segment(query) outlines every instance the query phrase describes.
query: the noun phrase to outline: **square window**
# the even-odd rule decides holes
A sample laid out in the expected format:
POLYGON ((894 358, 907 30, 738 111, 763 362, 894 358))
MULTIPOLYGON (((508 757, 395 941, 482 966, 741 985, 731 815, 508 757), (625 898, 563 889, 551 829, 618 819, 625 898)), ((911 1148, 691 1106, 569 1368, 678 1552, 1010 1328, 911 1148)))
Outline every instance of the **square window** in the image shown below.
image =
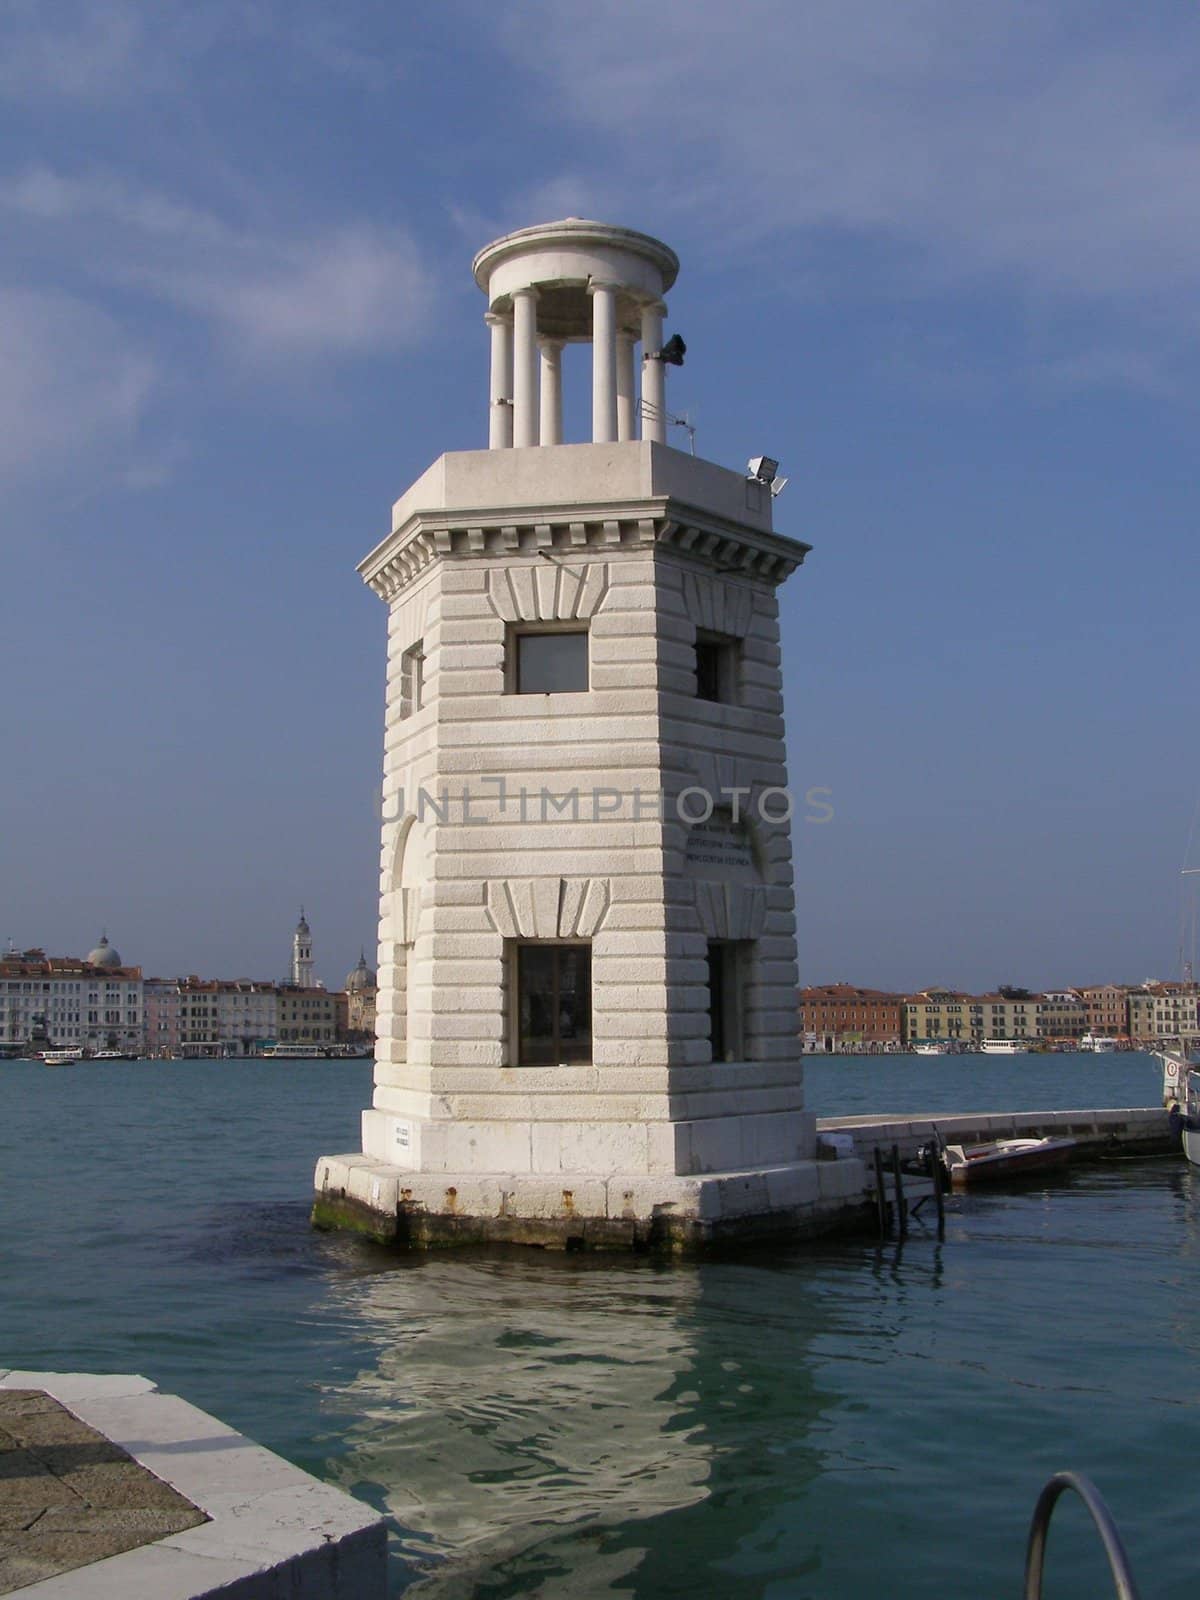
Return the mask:
POLYGON ((698 630, 696 640, 696 660, 697 698, 717 703, 737 703, 740 646, 738 641, 729 637, 698 630))
POLYGON ((513 687, 519 694, 539 694, 587 691, 589 686, 588 637, 587 630, 523 631, 515 634, 513 641, 515 660, 513 687))
POLYGON ((521 1065, 552 1065, 591 1062, 591 945, 561 944, 519 944, 516 948, 516 978, 518 1009, 517 1061, 521 1065))

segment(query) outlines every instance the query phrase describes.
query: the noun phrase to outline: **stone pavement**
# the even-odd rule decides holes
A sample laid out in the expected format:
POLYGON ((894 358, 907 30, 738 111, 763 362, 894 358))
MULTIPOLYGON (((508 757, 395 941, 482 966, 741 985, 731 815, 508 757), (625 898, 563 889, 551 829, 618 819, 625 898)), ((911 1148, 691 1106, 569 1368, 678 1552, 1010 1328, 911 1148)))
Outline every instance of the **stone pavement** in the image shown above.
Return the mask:
POLYGON ((0 1595, 190 1529, 209 1520, 202 1511, 41 1389, 0 1389, 0 1595))

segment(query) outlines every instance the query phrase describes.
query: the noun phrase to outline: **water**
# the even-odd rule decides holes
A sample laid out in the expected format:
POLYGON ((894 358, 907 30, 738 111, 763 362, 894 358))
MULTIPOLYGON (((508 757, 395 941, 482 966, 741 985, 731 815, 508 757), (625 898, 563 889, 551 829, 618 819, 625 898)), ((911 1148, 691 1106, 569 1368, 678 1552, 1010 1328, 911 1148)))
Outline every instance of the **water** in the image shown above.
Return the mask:
MULTIPOLYGON (((696 1267, 522 1253, 401 1260, 354 1240, 311 1234, 305 1216, 315 1155, 356 1146, 358 1111, 369 1094, 370 1062, 184 1063, 66 1067, 0 1063, 0 1363, 64 1369, 140 1371, 389 1513, 394 1530, 393 1590, 423 1597, 720 1596, 736 1600, 927 1600, 929 1593, 1017 1594, 1027 1518, 1043 1478, 1063 1465, 1089 1472, 1111 1501, 1147 1596, 1179 1600, 1196 1589, 1192 1539, 1200 1368, 1200 1174, 1174 1160, 1081 1169, 1048 1188, 951 1200, 945 1243, 918 1231, 902 1246, 861 1241, 696 1267)), ((820 1111, 1006 1109, 1026 1105, 1154 1103, 1159 1079, 1148 1058, 1108 1057, 829 1060, 809 1064, 810 1098, 820 1111)), ((1046 1591, 1055 1600, 1111 1593, 1081 1508, 1065 1503, 1055 1518, 1046 1591)))
POLYGON ((1151 1055, 1131 1052, 1092 1053, 1071 1052, 1009 1056, 969 1054, 922 1057, 903 1055, 854 1057, 812 1056, 805 1058, 805 1099, 818 1116, 1010 1111, 1020 1109, 1050 1110, 1116 1108, 1160 1104, 1162 1093, 1162 1066, 1151 1055))

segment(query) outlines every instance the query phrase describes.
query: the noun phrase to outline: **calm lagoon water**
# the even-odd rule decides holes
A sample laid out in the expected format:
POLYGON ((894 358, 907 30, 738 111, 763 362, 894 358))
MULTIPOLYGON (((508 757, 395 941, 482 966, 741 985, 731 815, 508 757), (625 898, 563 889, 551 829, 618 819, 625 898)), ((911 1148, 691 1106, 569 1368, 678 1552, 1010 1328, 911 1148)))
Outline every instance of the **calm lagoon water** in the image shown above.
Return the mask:
MULTIPOLYGON (((185 1063, 71 1067, 0 1063, 0 1365, 140 1371, 389 1513, 394 1530, 393 1589, 417 1596, 689 1596, 926 1600, 931 1592, 1015 1595, 1029 1513, 1043 1478, 1063 1465, 1090 1473, 1111 1502, 1147 1596, 1179 1600, 1196 1592, 1195 1508, 1200 1468, 1200 1183, 1180 1160, 1133 1162, 1077 1171, 1048 1188, 952 1200, 945 1242, 918 1231, 902 1247, 866 1240, 696 1267, 522 1253, 402 1261, 352 1240, 312 1234, 305 1218, 315 1155, 356 1146, 357 1114, 369 1095, 370 1063, 185 1063)), ((822 1113, 1156 1103, 1158 1077, 1148 1057, 820 1060, 808 1064, 809 1101, 822 1113)), ((1055 1519, 1046 1591, 1055 1600, 1111 1593, 1080 1507, 1064 1503, 1055 1519)))

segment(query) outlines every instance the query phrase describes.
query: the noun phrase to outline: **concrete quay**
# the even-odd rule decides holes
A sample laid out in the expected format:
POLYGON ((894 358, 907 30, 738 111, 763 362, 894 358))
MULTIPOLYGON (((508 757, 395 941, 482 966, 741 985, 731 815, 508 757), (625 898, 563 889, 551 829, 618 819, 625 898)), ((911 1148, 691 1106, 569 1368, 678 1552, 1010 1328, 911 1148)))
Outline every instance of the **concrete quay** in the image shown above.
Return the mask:
POLYGON ((317 1228, 354 1230, 380 1243, 408 1250, 511 1243, 561 1250, 635 1251, 674 1256, 694 1256, 761 1242, 782 1243, 869 1226, 875 1210, 866 1200, 867 1174, 860 1159, 800 1161, 777 1166, 690 1175, 566 1175, 422 1173, 399 1168, 357 1153, 321 1157, 316 1166, 312 1221, 317 1228))
POLYGON ((219 1594, 223 1600, 384 1600, 386 1536, 382 1519, 367 1507, 248 1440, 219 1421, 136 1375, 67 1374, 0 1369, 0 1595, 18 1591, 29 1600, 198 1600, 219 1594))
POLYGON ((818 1134, 843 1133, 854 1137, 854 1155, 871 1165, 876 1148, 886 1157, 896 1145, 902 1160, 910 1159, 937 1131, 947 1143, 977 1144, 1005 1138, 1069 1137, 1075 1140, 1074 1161, 1163 1154, 1177 1148, 1170 1135, 1166 1108, 1144 1108, 952 1114, 909 1114, 891 1117, 871 1115, 817 1119, 818 1134))

